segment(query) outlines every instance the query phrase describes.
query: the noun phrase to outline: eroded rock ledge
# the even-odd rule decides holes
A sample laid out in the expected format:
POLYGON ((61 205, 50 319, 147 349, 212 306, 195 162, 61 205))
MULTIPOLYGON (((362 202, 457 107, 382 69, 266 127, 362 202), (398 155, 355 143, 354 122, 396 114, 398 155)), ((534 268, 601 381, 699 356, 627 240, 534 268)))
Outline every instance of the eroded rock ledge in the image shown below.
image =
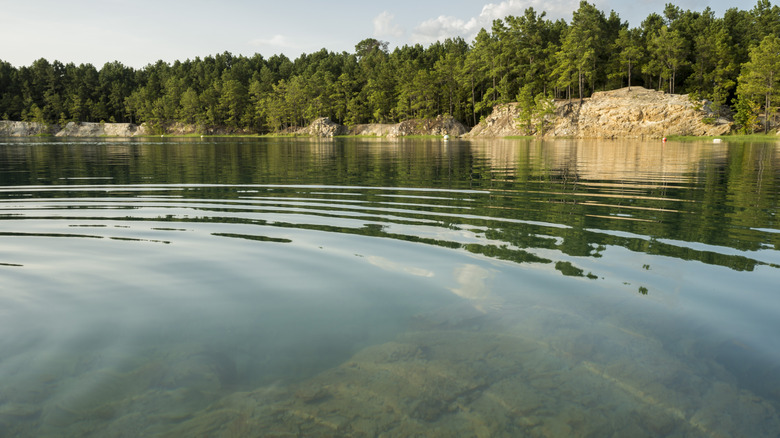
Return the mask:
POLYGON ((146 133, 145 126, 141 126, 129 123, 99 123, 77 122, 68 122, 63 129, 58 124, 50 125, 34 122, 4 121, 0 121, 0 136, 5 137, 21 137, 41 135, 53 135, 59 137, 131 137, 137 135, 142 135, 146 133))
POLYGON ((53 135, 60 130, 59 125, 49 125, 33 122, 9 121, 0 121, 0 137, 23 137, 41 135, 53 135))
MULTIPOLYGON (((598 138, 658 138, 674 135, 709 136, 723 135, 731 131, 732 123, 724 118, 716 118, 707 101, 692 102, 688 95, 669 94, 640 87, 633 87, 595 93, 580 104, 579 100, 555 102, 555 116, 549 118, 550 125, 544 135, 551 137, 598 138)), ((492 114, 471 130, 465 137, 501 137, 517 135, 533 135, 537 132, 529 132, 522 128, 517 121, 521 109, 516 102, 496 106, 492 114)))
POLYGON ((339 135, 370 135, 392 137, 401 137, 413 135, 443 135, 460 136, 467 133, 467 128, 462 124, 450 116, 439 116, 435 118, 407 120, 397 124, 362 124, 351 126, 344 126, 336 123, 325 117, 314 120, 308 127, 301 129, 296 133, 318 137, 331 137, 339 135))

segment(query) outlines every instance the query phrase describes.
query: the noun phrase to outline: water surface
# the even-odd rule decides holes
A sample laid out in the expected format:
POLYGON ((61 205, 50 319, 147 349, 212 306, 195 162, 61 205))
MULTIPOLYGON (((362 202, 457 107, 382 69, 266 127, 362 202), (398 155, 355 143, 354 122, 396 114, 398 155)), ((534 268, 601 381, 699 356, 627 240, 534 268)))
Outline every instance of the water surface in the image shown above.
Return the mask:
POLYGON ((734 144, 577 141, 301 140, 27 140, 0 142, 0 436, 536 436, 776 436, 780 426, 780 298, 780 226, 776 218, 780 189, 780 147, 765 143, 734 144))

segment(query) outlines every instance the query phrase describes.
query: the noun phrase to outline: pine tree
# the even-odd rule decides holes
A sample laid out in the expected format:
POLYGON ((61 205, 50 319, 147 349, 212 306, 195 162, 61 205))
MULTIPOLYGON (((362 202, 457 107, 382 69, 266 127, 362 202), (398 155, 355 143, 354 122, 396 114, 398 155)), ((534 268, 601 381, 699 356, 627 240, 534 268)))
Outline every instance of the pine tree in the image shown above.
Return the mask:
POLYGON ((750 50, 750 60, 743 65, 742 72, 738 79, 739 83, 737 90, 738 95, 742 98, 759 101, 763 100, 764 124, 764 132, 767 133, 769 129, 769 117, 773 109, 773 104, 780 95, 780 38, 774 35, 767 35, 758 46, 750 50))

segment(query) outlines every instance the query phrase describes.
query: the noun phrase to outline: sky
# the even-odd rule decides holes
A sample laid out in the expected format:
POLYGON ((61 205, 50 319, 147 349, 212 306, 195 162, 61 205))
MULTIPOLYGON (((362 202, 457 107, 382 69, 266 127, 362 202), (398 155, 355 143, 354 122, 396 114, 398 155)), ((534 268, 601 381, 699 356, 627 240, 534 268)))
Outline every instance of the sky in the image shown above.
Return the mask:
MULTIPOLYGON (((367 37, 388 41, 391 48, 419 43, 427 46, 437 40, 460 36, 470 43, 481 28, 490 29, 493 20, 510 15, 520 16, 530 6, 538 12, 546 11, 546 18, 571 20, 572 12, 578 8, 579 0, 401 0, 374 2, 365 0, 327 1, 301 0, 99 0, 0 0, 0 59, 17 67, 26 66, 41 58, 74 64, 90 63, 100 68, 107 62, 117 61, 136 69, 161 60, 169 63, 227 52, 237 55, 251 56, 258 53, 267 58, 282 53, 292 59, 324 48, 329 51, 353 53, 356 44, 367 37)), ((590 0, 592 4, 607 14, 613 10, 632 27, 637 26, 652 12, 662 14, 665 4, 670 2, 685 10, 701 11, 709 6, 719 18, 729 8, 752 9, 756 2, 748 4, 731 0, 590 0)))

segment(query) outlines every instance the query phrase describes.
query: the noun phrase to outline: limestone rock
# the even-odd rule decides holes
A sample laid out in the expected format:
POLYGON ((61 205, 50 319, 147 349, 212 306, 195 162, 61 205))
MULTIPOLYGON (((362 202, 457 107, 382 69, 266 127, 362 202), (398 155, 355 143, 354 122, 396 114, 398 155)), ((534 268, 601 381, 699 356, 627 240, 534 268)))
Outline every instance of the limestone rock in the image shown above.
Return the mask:
POLYGON ((322 117, 317 119, 316 119, 307 127, 299 131, 298 133, 310 135, 316 137, 332 137, 338 135, 343 135, 347 134, 347 130, 344 126, 331 121, 328 117, 322 117))
POLYGON ((370 135, 379 136, 387 136, 396 125, 392 124, 359 124, 348 127, 348 135, 372 136, 370 135))
POLYGON ((519 103, 509 103, 495 106, 492 113, 472 129, 466 136, 469 137, 504 137, 524 134, 518 126, 517 119, 520 115, 519 103))
POLYGON ((78 122, 68 122, 64 128, 54 135, 58 137, 102 137, 106 136, 113 137, 129 137, 144 134, 145 130, 144 127, 129 123, 100 123, 78 122))
POLYGON ((8 121, 0 121, 0 137, 22 137, 39 135, 44 134, 53 134, 59 130, 59 125, 50 125, 34 122, 8 121))
MULTIPOLYGON (((546 134, 553 137, 599 138, 658 138, 673 135, 715 136, 729 133, 733 124, 724 118, 715 119, 707 101, 692 102, 688 95, 667 94, 661 91, 649 90, 642 87, 630 87, 611 91, 595 92, 591 98, 585 99, 581 104, 579 100, 555 102, 556 110, 555 121, 546 134)), ((496 106, 493 113, 471 130, 467 137, 499 137, 528 134, 516 123, 521 111, 518 103, 511 103, 496 106)))
POLYGON ((467 132, 466 128, 459 122, 450 116, 441 116, 435 118, 425 119, 415 119, 404 121, 394 126, 388 134, 388 137, 400 137, 412 135, 442 135, 461 136, 467 132))
POLYGON ((307 127, 299 130, 295 133, 319 137, 332 137, 336 135, 366 135, 385 136, 393 138, 414 135, 440 135, 461 136, 467 132, 466 127, 451 116, 439 116, 435 118, 407 120, 397 124, 362 124, 346 127, 333 122, 326 117, 316 119, 307 127))

